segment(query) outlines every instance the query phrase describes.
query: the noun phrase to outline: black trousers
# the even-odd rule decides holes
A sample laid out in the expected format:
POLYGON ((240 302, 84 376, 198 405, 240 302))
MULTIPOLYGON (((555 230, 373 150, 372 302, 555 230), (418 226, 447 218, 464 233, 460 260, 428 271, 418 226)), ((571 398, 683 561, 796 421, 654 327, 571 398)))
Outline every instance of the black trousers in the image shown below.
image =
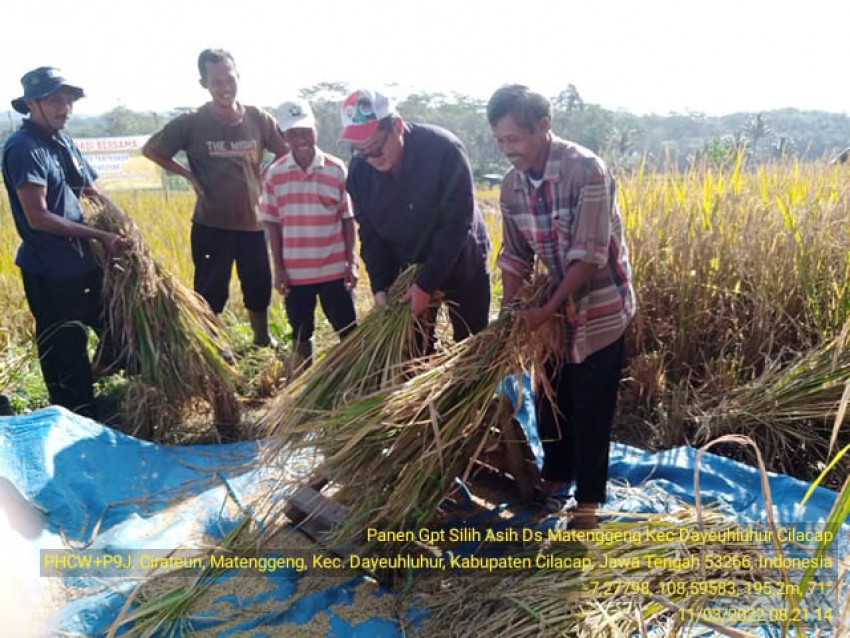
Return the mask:
POLYGON ((101 298, 102 274, 99 268, 83 275, 68 277, 48 277, 22 271, 22 278, 29 307, 35 319, 37 346, 42 373, 49 395, 51 403, 63 406, 82 415, 95 418, 93 378, 87 347, 88 336, 85 326, 89 326, 101 335, 101 298))
POLYGON ((485 328, 489 322, 489 316, 491 293, 490 277, 488 272, 482 272, 474 279, 461 285, 447 284, 444 288, 445 297, 455 342, 460 342, 471 334, 476 334, 485 328))
MULTIPOLYGON (((491 287, 489 273, 483 272, 471 281, 460 284, 447 283, 442 290, 452 329, 454 342, 460 342, 472 334, 478 333, 488 325, 491 295, 491 287)), ((417 346, 422 353, 434 353, 436 342, 435 330, 438 308, 434 306, 419 323, 419 331, 417 337, 417 346)))
POLYGON ((611 431, 624 359, 624 337, 620 337, 617 341, 594 353, 582 362, 547 366, 546 373, 556 394, 557 407, 538 391, 537 404, 538 427, 544 451, 543 479, 576 483, 575 499, 579 502, 605 503, 611 431))
POLYGON ((272 278, 265 235, 264 231, 237 231, 220 229, 193 223, 191 233, 191 247, 194 266, 194 289, 205 299, 216 314, 222 313, 228 299, 231 276, 234 262, 242 290, 244 305, 248 310, 261 311, 268 309, 271 300, 272 278))
POLYGON ((292 327, 294 342, 303 342, 311 339, 315 329, 315 313, 317 297, 321 303, 324 313, 339 336, 344 337, 356 327, 356 317, 353 293, 345 288, 344 278, 332 281, 314 284, 293 285, 285 299, 285 306, 288 320, 292 327))

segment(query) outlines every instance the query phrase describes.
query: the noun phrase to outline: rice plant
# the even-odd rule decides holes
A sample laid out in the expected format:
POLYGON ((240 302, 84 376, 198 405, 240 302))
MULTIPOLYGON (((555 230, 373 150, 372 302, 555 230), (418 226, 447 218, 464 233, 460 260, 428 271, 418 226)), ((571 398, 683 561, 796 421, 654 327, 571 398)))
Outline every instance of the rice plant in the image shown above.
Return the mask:
MULTIPOLYGON (((647 167, 619 176, 620 196, 638 299, 638 314, 628 334, 631 363, 621 394, 620 421, 637 423, 646 434, 640 442, 660 448, 703 440, 695 435, 701 423, 693 418, 724 394, 757 381, 763 373, 789 365, 810 350, 821 347, 840 332, 850 309, 850 226, 845 222, 850 212, 850 188, 840 167, 817 163, 786 162, 750 168, 740 160, 727 168, 696 166, 686 171, 651 169, 647 167)), ((185 284, 191 283, 192 266, 187 244, 194 200, 190 193, 130 192, 114 194, 117 202, 136 221, 153 256, 185 284)), ((4 324, 15 341, 31 340, 32 321, 24 304, 20 276, 13 262, 18 243, 5 198, 0 198, 0 283, 0 300, 8 310, 4 324)), ((495 247, 499 247, 500 223, 492 191, 482 197, 495 247)), ((803 477, 813 477, 814 456, 785 469, 803 477)), ((359 313, 365 318, 370 294, 364 278, 357 290, 359 313)), ((225 316, 230 324, 247 321, 238 303, 230 303, 225 316)), ((492 289, 501 290, 496 270, 492 289)), ((238 285, 234 282, 232 296, 239 298, 238 285)), ((281 315, 277 300, 272 312, 281 315)), ((828 421, 835 413, 821 415, 828 421)))
POLYGON ((784 365, 774 363, 753 380, 715 397, 705 397, 703 402, 694 406, 694 419, 697 424, 694 440, 701 444, 727 434, 745 434, 757 441, 760 451, 769 462, 771 468, 793 473, 804 455, 815 468, 828 458, 836 444, 845 445, 850 439, 845 423, 847 402, 850 390, 850 350, 847 342, 850 337, 850 321, 841 334, 817 347, 803 353, 784 365))
MULTIPOLYGON (((742 386, 754 387, 768 369, 775 372, 840 334, 850 310, 850 228, 847 224, 849 191, 841 172, 817 163, 766 165, 750 171, 740 161, 731 170, 697 167, 685 172, 642 170, 622 176, 620 193, 638 300, 638 314, 628 335, 633 362, 621 398, 621 415, 641 415, 656 435, 655 446, 663 447, 704 440, 692 415, 742 386)), ((789 464, 772 466, 806 477, 812 474, 810 457, 793 467, 789 464)), ((770 424, 770 415, 754 405, 753 415, 770 424)), ((817 418, 828 419, 835 413, 824 405, 817 418)), ((783 444, 773 441, 771 447, 791 447, 797 442, 790 440, 783 444)), ((757 438, 768 432, 756 429, 749 433, 757 438)))

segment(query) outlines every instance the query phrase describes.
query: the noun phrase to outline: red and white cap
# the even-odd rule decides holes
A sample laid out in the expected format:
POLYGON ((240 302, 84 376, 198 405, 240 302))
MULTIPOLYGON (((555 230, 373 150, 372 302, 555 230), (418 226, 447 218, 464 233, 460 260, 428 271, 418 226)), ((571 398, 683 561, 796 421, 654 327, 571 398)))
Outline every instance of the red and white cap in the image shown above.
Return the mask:
POLYGON ((370 138, 376 131, 381 120, 396 113, 394 106, 390 99, 384 95, 376 91, 365 89, 360 89, 350 94, 343 102, 341 113, 343 130, 339 140, 357 143, 364 142, 370 138))

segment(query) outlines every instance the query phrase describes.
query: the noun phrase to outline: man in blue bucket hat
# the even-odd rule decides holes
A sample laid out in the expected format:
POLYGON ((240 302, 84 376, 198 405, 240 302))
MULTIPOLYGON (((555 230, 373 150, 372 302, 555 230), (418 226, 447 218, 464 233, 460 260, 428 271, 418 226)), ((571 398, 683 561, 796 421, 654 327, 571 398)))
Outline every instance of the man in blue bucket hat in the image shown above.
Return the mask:
POLYGON ((72 114, 74 103, 85 95, 83 90, 65 79, 56 67, 38 67, 21 78, 24 94, 10 103, 17 112, 27 115, 18 131, 10 136, 3 148, 2 173, 16 227, 22 241, 15 261, 21 271, 27 302, 35 319, 37 343, 41 368, 51 402, 94 418, 93 374, 87 350, 86 324, 100 333, 102 272, 93 254, 90 240, 100 241, 108 256, 126 247, 130 241, 119 235, 87 226, 83 217, 81 197, 99 197, 94 184, 96 173, 69 136, 63 130, 72 114))
POLYGON ((60 74, 60 70, 54 67, 39 67, 25 74, 21 80, 24 90, 24 95, 11 101, 11 105, 19 113, 26 115, 31 112, 31 104, 35 104, 37 109, 40 108, 38 101, 49 97, 62 89, 75 101, 85 96, 83 89, 67 82, 65 78, 60 74))

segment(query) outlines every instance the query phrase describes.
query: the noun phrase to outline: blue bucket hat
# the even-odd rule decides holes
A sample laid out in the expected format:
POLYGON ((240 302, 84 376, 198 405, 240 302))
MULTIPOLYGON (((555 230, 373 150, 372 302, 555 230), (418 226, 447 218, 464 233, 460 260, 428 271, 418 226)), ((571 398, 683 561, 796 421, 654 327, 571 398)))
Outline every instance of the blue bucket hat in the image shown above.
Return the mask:
POLYGON ((63 87, 70 89, 75 95, 77 99, 84 97, 84 92, 82 88, 69 84, 61 74, 59 69, 54 67, 40 67, 26 73, 21 79, 21 83, 24 89, 24 95, 11 101, 11 105, 18 112, 26 115, 29 111, 26 100, 42 99, 54 93, 63 87))

